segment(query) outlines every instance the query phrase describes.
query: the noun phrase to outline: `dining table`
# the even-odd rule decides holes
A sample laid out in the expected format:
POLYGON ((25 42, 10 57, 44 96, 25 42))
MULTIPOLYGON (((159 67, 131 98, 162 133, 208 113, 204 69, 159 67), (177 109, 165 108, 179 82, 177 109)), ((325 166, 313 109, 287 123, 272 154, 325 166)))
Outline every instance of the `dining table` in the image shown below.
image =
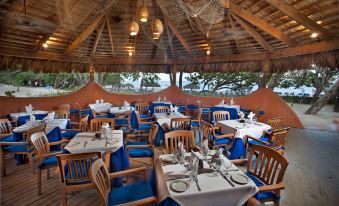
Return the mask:
POLYGON ((185 118, 187 117, 188 119, 188 116, 186 116, 183 114, 179 112, 172 112, 168 113, 155 113, 153 114, 155 118, 155 119, 159 124, 160 125, 167 124, 169 127, 171 123, 171 121, 174 117, 175 118, 185 118))
POLYGON ((89 104, 88 107, 95 111, 97 113, 105 113, 109 112, 111 107, 112 107, 112 104, 108 103, 92 103, 94 104, 89 104))
POLYGON ((115 116, 121 114, 127 113, 131 111, 133 108, 134 107, 128 106, 123 106, 121 107, 111 107, 110 109, 110 113, 114 115, 112 116, 115 116))
POLYGON ((158 204, 166 205, 165 200, 172 199, 177 203, 184 206, 185 205, 204 206, 208 205, 219 206, 238 206, 242 205, 251 197, 256 194, 259 190, 255 183, 242 172, 238 167, 233 164, 227 171, 223 169, 219 171, 215 171, 206 160, 203 159, 200 153, 195 152, 202 162, 202 167, 201 171, 206 170, 208 172, 198 172, 196 181, 190 181, 189 175, 189 171, 187 166, 187 162, 191 155, 189 152, 185 154, 185 160, 184 164, 180 164, 178 161, 170 163, 167 160, 173 158, 173 154, 160 155, 155 162, 156 189, 158 196, 158 204), (236 181, 240 177, 242 181, 236 181))
POLYGON ((30 114, 31 114, 35 116, 37 120, 41 120, 48 115, 48 111, 38 110, 34 110, 28 113, 26 112, 10 113, 10 115, 9 115, 12 120, 16 121, 18 126, 25 124, 30 118, 30 114))
POLYGON ((240 105, 236 105, 224 104, 218 104, 216 105, 215 106, 215 107, 230 108, 236 109, 238 113, 240 110, 240 105))
MULTIPOLYGON (((103 154, 110 154, 109 167, 110 172, 116 172, 130 168, 129 167, 129 162, 123 142, 123 130, 112 130, 106 137, 101 137, 99 132, 84 132, 76 134, 74 138, 66 145, 64 149, 64 153, 78 154, 85 153, 96 152, 100 152, 103 154)), ((114 178, 112 184, 116 187, 121 187, 123 184, 123 178, 114 178)), ((106 155, 101 155, 104 157, 106 155)))

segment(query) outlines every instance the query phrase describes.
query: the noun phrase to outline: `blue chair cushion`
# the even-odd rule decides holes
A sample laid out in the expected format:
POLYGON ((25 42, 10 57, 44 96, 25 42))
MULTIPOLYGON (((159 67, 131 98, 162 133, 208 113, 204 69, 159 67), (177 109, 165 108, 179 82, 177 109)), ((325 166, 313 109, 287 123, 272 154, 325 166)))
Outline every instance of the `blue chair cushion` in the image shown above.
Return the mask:
POLYGON ((13 134, 10 135, 5 137, 0 140, 2 142, 15 142, 13 135, 13 134))
POLYGON ((202 108, 202 113, 205 113, 203 114, 208 113, 210 112, 210 108, 202 108))
POLYGON ((28 149, 27 147, 27 143, 26 145, 11 145, 4 147, 4 151, 7 152, 14 152, 12 153, 19 152, 27 152, 27 153, 32 151, 32 149, 28 149))
POLYGON ((115 119, 115 123, 117 126, 122 125, 128 125, 129 124, 127 119, 115 119))
POLYGON ((152 190, 151 187, 147 181, 140 181, 133 184, 130 184, 124 187, 121 187, 112 189, 109 195, 108 206, 114 205, 118 205, 126 203, 143 199, 151 197, 155 196, 154 195, 152 190))
MULTIPOLYGON (((276 196, 275 193, 274 193, 270 191, 266 192, 258 192, 255 196, 256 199, 260 201, 267 199, 278 199, 280 198, 276 196)), ((260 180, 257 178, 252 174, 248 172, 244 173, 251 179, 252 179, 255 184, 259 187, 261 186, 265 186, 267 184, 265 184, 260 180)))
MULTIPOLYGON (((264 145, 260 142, 255 140, 250 140, 248 143, 251 145, 264 145)), ((266 142, 269 142, 269 139, 265 137, 260 137, 259 139, 266 142)))
POLYGON ((219 145, 228 144, 233 140, 230 138, 225 138, 227 137, 223 138, 218 139, 220 138, 218 138, 214 140, 214 146, 219 145))
POLYGON ((140 114, 140 118, 148 118, 151 117, 147 114, 140 114))
POLYGON ((81 167, 78 161, 76 165, 76 171, 78 171, 78 173, 76 174, 74 170, 74 166, 73 168, 72 166, 70 171, 67 164, 64 168, 65 177, 67 185, 78 185, 91 183, 89 175, 90 167, 90 163, 91 162, 87 161, 87 165, 86 167, 86 163, 82 162, 81 163, 81 167), (80 170, 82 170, 82 177, 84 178, 88 178, 88 180, 74 181, 70 181, 67 179, 72 179, 77 175, 80 175, 80 170))
POLYGON ((150 143, 147 141, 140 141, 142 142, 136 141, 128 141, 126 145, 147 145, 150 143))
POLYGON ((70 131, 65 131, 61 133, 61 136, 64 138, 73 138, 76 134, 81 133, 79 131, 75 130, 68 130, 70 131))
POLYGON ((153 152, 151 148, 129 148, 128 150, 129 156, 133 158, 144 157, 153 157, 153 152))
POLYGON ((152 125, 153 124, 145 124, 139 123, 139 130, 150 130, 152 125))
POLYGON ((57 166, 58 162, 57 164, 57 160, 56 156, 51 156, 46 158, 41 162, 40 166, 39 164, 39 169, 44 169, 45 167, 52 166, 57 166))
POLYGON ((200 126, 199 122, 193 121, 191 123, 191 127, 196 127, 200 126))

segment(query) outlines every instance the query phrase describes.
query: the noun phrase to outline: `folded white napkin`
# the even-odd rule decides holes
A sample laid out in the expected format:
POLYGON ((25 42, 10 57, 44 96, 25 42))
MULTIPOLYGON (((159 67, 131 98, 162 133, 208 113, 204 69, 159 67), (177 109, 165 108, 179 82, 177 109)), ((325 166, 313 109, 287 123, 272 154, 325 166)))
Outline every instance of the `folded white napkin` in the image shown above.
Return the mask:
POLYGON ((220 160, 222 164, 223 168, 224 166, 226 170, 227 169, 231 167, 232 163, 231 161, 227 159, 223 154, 220 158, 220 160))
POLYGON ((160 102, 161 100, 161 98, 159 96, 157 101, 160 102))
POLYGON ((249 116, 247 116, 251 123, 252 121, 253 123, 253 119, 255 115, 256 114, 251 111, 248 115, 249 116))
POLYGON ((219 103, 222 105, 225 103, 223 98, 222 101, 219 103))
POLYGON ((123 105, 125 107, 131 106, 130 105, 125 99, 123 105))
POLYGON ((244 113, 241 111, 238 112, 239 118, 239 119, 243 120, 244 118, 244 113))
POLYGON ((233 97, 230 101, 230 105, 233 105, 234 104, 234 100, 233 97))
POLYGON ((32 114, 30 114, 30 121, 35 121, 36 117, 32 114))
POLYGON ((100 99, 100 103, 104 103, 104 100, 102 99, 100 99))
POLYGON ((164 97, 163 100, 163 102, 166 102, 166 97, 164 97))
POLYGON ((27 105, 29 106, 25 106, 26 113, 31 113, 33 110, 33 108, 31 104, 27 105))
POLYGON ((99 104, 101 102, 98 100, 96 100, 96 104, 99 104))
POLYGON ((170 111, 173 112, 174 112, 174 108, 172 104, 170 106, 170 111))
POLYGON ((178 112, 178 107, 176 105, 174 108, 174 112, 178 112))

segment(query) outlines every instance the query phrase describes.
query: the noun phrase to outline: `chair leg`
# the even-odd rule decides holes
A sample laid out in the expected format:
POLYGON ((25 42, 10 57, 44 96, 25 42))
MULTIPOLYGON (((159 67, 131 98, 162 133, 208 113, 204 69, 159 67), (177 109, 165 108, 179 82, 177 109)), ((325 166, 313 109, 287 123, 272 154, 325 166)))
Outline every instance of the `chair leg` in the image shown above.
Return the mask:
POLYGON ((35 174, 35 170, 34 166, 33 157, 31 153, 28 154, 29 164, 32 170, 32 173, 35 174))
POLYGON ((39 195, 43 194, 41 192, 42 183, 41 185, 41 171, 42 173, 41 169, 38 169, 38 195, 39 195))
POLYGON ((67 193, 65 188, 62 188, 63 203, 64 206, 67 206, 67 193))
POLYGON ((47 168, 47 180, 50 179, 50 168, 47 168))
POLYGON ((1 174, 2 177, 6 176, 5 160, 5 155, 2 151, 1 153, 0 156, 1 154, 0 160, 1 174))

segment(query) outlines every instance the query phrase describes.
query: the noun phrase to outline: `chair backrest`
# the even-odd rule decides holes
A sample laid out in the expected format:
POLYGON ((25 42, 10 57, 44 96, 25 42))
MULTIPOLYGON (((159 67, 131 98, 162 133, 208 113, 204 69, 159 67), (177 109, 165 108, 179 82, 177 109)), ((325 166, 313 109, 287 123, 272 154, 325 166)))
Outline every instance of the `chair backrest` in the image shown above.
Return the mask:
POLYGON ((70 116, 69 110, 56 110, 55 113, 55 119, 69 119, 69 114, 70 116))
POLYGON ((44 132, 39 132, 32 134, 30 137, 31 142, 35 149, 37 155, 49 154, 50 152, 50 147, 49 142, 44 132))
POLYGON ((230 120, 230 115, 228 111, 214 111, 213 114, 213 118, 215 123, 219 121, 228 120, 230 120))
POLYGON ((82 117, 80 121, 80 125, 79 127, 81 128, 79 128, 81 132, 86 132, 88 129, 88 125, 89 115, 84 116, 83 119, 82 117))
POLYGON ((7 119, 0 119, 0 134, 8 134, 12 132, 12 126, 9 120, 7 119))
POLYGON ((67 185, 71 185, 80 184, 90 180, 90 169, 95 160, 101 158, 101 152, 94 152, 94 153, 72 154, 62 154, 57 156, 58 163, 59 169, 61 176, 61 180, 63 184, 67 185))
POLYGON ((189 118, 172 118, 171 121, 171 126, 170 124, 171 131, 178 130, 190 130, 191 119, 189 118))
POLYGON ((149 105, 146 103, 136 103, 135 106, 135 110, 139 112, 141 114, 147 114, 149 111, 149 105))
POLYGON ((284 151, 287 135, 288 137, 288 132, 290 128, 288 126, 287 128, 283 128, 278 130, 275 130, 273 131, 270 139, 271 139, 271 143, 273 148, 278 149, 283 149, 284 151))
POLYGON ((202 122, 203 138, 205 140, 210 138, 213 134, 213 125, 211 125, 211 124, 207 122, 202 120, 201 122, 202 122))
POLYGON ((111 190, 111 185, 110 178, 108 170, 105 165, 102 159, 98 159, 93 163, 91 168, 90 169, 90 174, 91 180, 95 185, 99 197, 102 205, 108 205, 108 197, 111 190))
POLYGON ((28 141, 30 145, 30 139, 31 135, 35 133, 42 132, 44 133, 46 128, 46 124, 44 121, 42 122, 38 125, 34 127, 29 129, 24 133, 23 132, 23 136, 24 140, 28 140, 28 141))
POLYGON ((249 172, 259 179, 264 183, 268 185, 276 184, 282 182, 286 169, 289 163, 287 159, 281 154, 275 150, 269 147, 260 145, 252 145, 250 148, 250 153, 247 166, 247 171, 249 172))
POLYGON ((154 113, 165 113, 169 112, 169 107, 167 106, 157 106, 155 107, 154 108, 154 113))
POLYGON ((178 147, 178 143, 181 141, 183 144, 186 151, 189 151, 194 148, 195 144, 194 136, 194 132, 192 131, 180 130, 175 131, 169 132, 165 134, 165 146, 167 153, 173 153, 178 147))
POLYGON ((283 127, 282 125, 283 117, 274 117, 276 118, 271 118, 267 119, 267 124, 268 124, 272 127, 272 131, 279 129, 283 127))
POLYGON ((57 110, 64 110, 69 111, 70 109, 70 104, 61 104, 63 105, 59 105, 57 108, 57 110))
POLYGON ((114 126, 114 120, 111 118, 95 118, 90 121, 90 131, 93 132, 100 131, 101 129, 102 124, 107 123, 111 126, 114 126))
POLYGON ((154 145, 154 141, 159 128, 157 124, 152 124, 150 131, 149 138, 149 142, 153 145, 154 145))

